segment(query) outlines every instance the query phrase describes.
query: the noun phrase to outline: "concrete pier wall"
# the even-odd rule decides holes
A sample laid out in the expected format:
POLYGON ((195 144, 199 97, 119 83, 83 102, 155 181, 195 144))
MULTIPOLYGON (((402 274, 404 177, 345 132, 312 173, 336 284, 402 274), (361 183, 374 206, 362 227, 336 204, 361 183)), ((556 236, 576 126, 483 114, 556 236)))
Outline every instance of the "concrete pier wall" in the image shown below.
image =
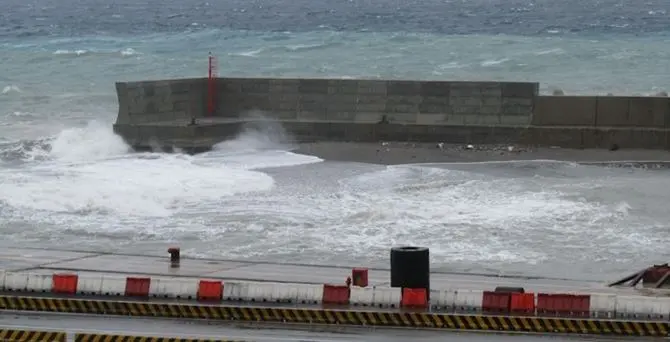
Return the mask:
POLYGON ((117 82, 116 87, 119 109, 116 124, 140 124, 181 121, 190 120, 191 116, 200 117, 204 115, 206 108, 207 78, 194 78, 192 79, 183 79, 131 82, 117 82))
POLYGON ((216 82, 216 111, 213 117, 206 115, 208 86, 206 78, 187 79, 116 83, 120 111, 114 130, 135 147, 174 146, 188 148, 205 148, 233 136, 248 119, 247 114, 252 111, 280 120, 283 126, 299 140, 338 140, 361 141, 393 140, 400 141, 438 141, 450 143, 517 143, 586 148, 611 146, 649 148, 669 148, 670 97, 565 96, 538 96, 539 83, 507 82, 460 82, 315 79, 220 78, 216 82), (198 118, 196 126, 188 126, 192 118, 198 118))
POLYGON ((250 110, 260 110, 280 119, 316 121, 374 123, 381 121, 385 116, 389 123, 396 124, 443 125, 500 125, 523 126, 530 123, 539 84, 533 83, 392 81, 378 80, 314 79, 253 79, 227 78, 219 80, 218 115, 225 117, 236 117, 250 110))
POLYGON ((606 128, 615 127, 648 128, 665 128, 670 127, 670 97, 626 97, 604 96, 539 96, 536 100, 536 108, 531 125, 542 126, 576 126, 606 128))

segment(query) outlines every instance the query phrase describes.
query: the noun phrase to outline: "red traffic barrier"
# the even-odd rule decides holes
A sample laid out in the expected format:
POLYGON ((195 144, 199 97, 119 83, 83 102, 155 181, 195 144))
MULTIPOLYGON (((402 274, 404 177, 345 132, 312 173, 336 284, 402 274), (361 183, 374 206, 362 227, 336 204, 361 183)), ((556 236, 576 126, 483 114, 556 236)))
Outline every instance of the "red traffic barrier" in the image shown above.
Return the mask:
POLYGON ((52 274, 52 287, 51 292, 55 293, 66 294, 76 294, 78 285, 78 274, 52 274))
POLYGON ((352 269, 352 273, 353 285, 356 286, 363 287, 367 287, 368 285, 368 269, 366 268, 354 268, 352 269))
POLYGON ((510 302, 510 311, 514 313, 533 314, 535 311, 535 295, 532 293, 511 293, 510 302))
POLYGON ((336 285, 324 284, 323 291, 323 295, 322 300, 323 304, 341 304, 345 305, 349 303, 350 292, 349 291, 349 287, 345 285, 336 285))
POLYGON ((207 301, 221 301, 223 293, 223 282, 219 281, 200 280, 198 288, 197 297, 198 300, 207 301))
POLYGON ((127 277, 126 279, 125 296, 134 297, 148 297, 150 289, 151 278, 141 277, 127 277))
POLYGON ((511 293, 503 292, 484 291, 482 299, 482 310, 486 312, 510 312, 510 307, 511 293))
POLYGON ((403 288, 402 291, 401 306, 403 307, 422 308, 426 308, 428 305, 427 290, 422 288, 415 289, 409 288, 403 288))
POLYGON ((588 316, 590 312, 590 295, 562 294, 548 294, 538 293, 537 298, 537 313, 540 314, 564 315, 575 316, 588 316))

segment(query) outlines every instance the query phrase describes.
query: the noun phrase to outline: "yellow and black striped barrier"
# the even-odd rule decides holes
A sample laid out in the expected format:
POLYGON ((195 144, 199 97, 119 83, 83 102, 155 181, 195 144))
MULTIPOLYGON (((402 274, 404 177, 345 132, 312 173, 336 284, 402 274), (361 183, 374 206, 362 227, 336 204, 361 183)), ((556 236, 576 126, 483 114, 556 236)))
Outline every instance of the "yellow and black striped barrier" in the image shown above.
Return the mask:
POLYGON ((65 332, 42 331, 24 330, 0 329, 0 341, 7 342, 66 342, 67 337, 65 332))
POLYGON ((581 318, 526 317, 518 316, 462 315, 439 313, 355 311, 349 310, 331 310, 302 308, 226 306, 132 301, 120 301, 60 298, 0 296, 0 310, 14 310, 130 316, 261 322, 391 327, 425 328, 440 329, 517 332, 586 334, 640 336, 667 336, 670 329, 670 322, 628 321, 581 318))
POLYGON ((86 334, 82 333, 80 334, 75 334, 75 342, 244 342, 242 341, 238 341, 222 339, 200 339, 159 337, 149 336, 118 335, 102 334, 86 334))

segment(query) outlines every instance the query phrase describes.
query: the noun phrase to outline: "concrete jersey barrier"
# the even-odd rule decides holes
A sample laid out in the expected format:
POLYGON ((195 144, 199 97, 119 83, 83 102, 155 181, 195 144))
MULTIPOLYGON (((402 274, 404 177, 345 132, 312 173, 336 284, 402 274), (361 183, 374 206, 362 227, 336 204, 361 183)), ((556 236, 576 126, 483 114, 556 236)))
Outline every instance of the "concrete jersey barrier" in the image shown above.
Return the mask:
POLYGON ((496 332, 511 332, 551 334, 581 334, 667 337, 670 330, 670 323, 661 321, 645 321, 590 318, 538 317, 482 314, 468 315, 445 313, 404 311, 356 310, 349 308, 315 308, 252 306, 212 305, 143 301, 128 301, 107 299, 53 298, 0 295, 0 310, 40 311, 44 312, 145 317, 157 317, 183 319, 200 319, 212 321, 225 321, 304 324, 309 325, 362 326, 369 327, 424 328, 454 330, 470 330, 496 332))
POLYGON ((408 289, 384 287, 364 287, 324 284, 301 284, 234 281, 224 281, 209 279, 152 277, 76 274, 42 274, 19 272, 0 272, 0 288, 7 292, 51 293, 55 295, 103 296, 108 297, 174 299, 199 301, 209 303, 264 303, 268 305, 337 305, 361 309, 399 309, 411 307, 425 311, 460 313, 532 314, 537 315, 557 315, 583 317, 670 320, 670 297, 633 296, 604 293, 541 293, 521 294, 497 293, 490 291, 454 289, 431 289, 430 301, 420 294, 418 302, 409 300, 408 289), (525 296, 525 303, 519 302, 520 296, 525 296))

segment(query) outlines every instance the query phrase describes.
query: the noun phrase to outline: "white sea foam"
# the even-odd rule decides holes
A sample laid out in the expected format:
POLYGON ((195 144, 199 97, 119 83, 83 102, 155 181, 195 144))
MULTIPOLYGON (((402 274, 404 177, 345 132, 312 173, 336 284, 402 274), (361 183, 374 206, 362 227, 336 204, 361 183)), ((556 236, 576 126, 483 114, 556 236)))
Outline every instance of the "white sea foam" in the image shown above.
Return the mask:
POLYGON ((224 159, 218 163, 198 164, 194 157, 176 154, 128 154, 128 148, 121 139, 110 132, 109 128, 98 124, 92 124, 84 128, 66 129, 51 142, 50 161, 34 166, 25 173, 2 173, 3 180, 0 184, 0 200, 14 207, 49 213, 66 213, 95 212, 112 215, 167 216, 179 211, 181 207, 219 199, 236 194, 270 190, 274 183, 271 177, 262 173, 226 165, 224 159))
POLYGON ((3 94, 16 93, 20 93, 22 92, 20 88, 18 86, 14 85, 7 85, 9 86, 4 86, 1 93, 3 94))

